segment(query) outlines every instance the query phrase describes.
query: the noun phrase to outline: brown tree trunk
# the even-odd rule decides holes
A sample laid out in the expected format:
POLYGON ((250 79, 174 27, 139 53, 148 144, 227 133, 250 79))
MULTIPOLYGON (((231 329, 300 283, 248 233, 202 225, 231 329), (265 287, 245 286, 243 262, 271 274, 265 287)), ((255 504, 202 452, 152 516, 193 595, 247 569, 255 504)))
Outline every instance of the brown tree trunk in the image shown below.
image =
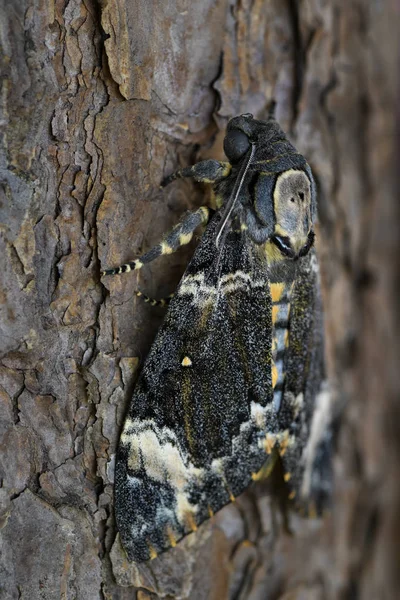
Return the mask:
POLYGON ((398 368, 400 329, 395 307, 399 291, 398 112, 399 4, 394 0, 360 1, 274 0, 128 1, 122 0, 25 0, 4 3, 1 13, 2 75, 1 243, 0 482, 0 599, 119 599, 137 598, 244 599, 395 599, 400 591, 399 377, 398 368), (163 175, 206 156, 220 157, 223 131, 228 117, 247 111, 262 117, 272 97, 277 101, 277 118, 310 162, 318 182, 320 221, 318 247, 323 276, 329 373, 337 398, 339 433, 335 463, 336 487, 332 513, 317 522, 290 514, 290 536, 271 498, 256 486, 171 551, 144 567, 128 563, 116 535, 113 512, 113 462, 120 428, 138 368, 163 317, 162 309, 147 307, 132 294, 139 287, 155 298, 172 292, 194 247, 160 260, 139 273, 99 282, 99 268, 113 266, 151 247, 176 222, 182 212, 203 202, 205 190, 183 181, 162 193, 158 188, 163 175))

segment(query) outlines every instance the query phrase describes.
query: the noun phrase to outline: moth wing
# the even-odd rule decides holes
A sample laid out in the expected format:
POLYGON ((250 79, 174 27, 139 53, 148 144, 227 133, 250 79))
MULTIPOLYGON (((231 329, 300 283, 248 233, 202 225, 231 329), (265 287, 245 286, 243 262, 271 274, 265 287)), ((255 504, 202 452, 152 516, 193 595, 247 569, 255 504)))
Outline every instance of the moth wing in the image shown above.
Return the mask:
POLYGON ((288 442, 281 453, 286 476, 291 490, 291 496, 299 506, 315 508, 320 513, 330 494, 331 478, 330 454, 331 432, 329 425, 330 417, 330 396, 325 386, 324 375, 323 314, 320 292, 319 270, 315 252, 311 251, 305 258, 300 261, 291 299, 289 340, 285 365, 286 376, 284 398, 280 415, 280 428, 289 432, 288 442))
POLYGON ((130 560, 141 562, 167 549, 243 491, 268 458, 268 432, 278 431, 277 419, 273 408, 271 378, 271 301, 265 265, 243 234, 230 232, 218 257, 214 242, 218 221, 214 220, 207 229, 183 278, 147 359, 137 385, 121 437, 116 466, 116 518, 122 541, 130 560))

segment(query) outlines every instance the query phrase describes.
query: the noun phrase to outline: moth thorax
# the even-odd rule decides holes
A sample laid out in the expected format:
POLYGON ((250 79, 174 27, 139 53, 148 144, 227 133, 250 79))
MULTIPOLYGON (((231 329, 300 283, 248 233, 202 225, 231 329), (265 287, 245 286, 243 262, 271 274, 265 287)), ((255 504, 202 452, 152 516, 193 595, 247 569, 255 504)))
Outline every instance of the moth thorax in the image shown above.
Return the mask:
POLYGON ((279 175, 277 179, 273 195, 275 216, 276 220, 275 231, 276 234, 289 238, 291 246, 296 253, 305 245, 307 238, 312 226, 311 211, 311 183, 304 171, 291 169, 279 175))

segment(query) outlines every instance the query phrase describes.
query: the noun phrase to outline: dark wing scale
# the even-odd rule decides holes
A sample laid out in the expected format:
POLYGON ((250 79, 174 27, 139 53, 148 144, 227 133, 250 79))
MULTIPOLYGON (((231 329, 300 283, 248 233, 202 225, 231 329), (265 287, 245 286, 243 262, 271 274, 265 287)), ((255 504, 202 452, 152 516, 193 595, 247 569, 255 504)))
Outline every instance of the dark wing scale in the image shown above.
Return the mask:
POLYGON ((143 561, 168 548, 244 490, 251 481, 252 473, 257 472, 265 462, 266 454, 263 442, 267 431, 278 432, 277 418, 272 409, 271 368, 271 302, 265 265, 246 235, 230 232, 227 236, 220 255, 216 258, 215 233, 219 223, 217 214, 208 227, 171 303, 168 313, 149 354, 136 388, 122 435, 116 463, 116 518, 123 544, 131 561, 143 561))
POLYGON ((313 502, 318 505, 318 489, 307 489, 305 482, 306 469, 312 469, 313 465, 308 463, 313 460, 308 451, 310 442, 316 403, 321 392, 324 375, 323 324, 318 267, 315 251, 313 249, 308 255, 300 260, 298 264, 294 287, 291 298, 289 341, 285 362, 286 373, 283 402, 279 418, 281 430, 288 429, 291 439, 282 457, 285 471, 290 474, 289 485, 292 489, 292 496, 299 506, 308 506, 313 502))

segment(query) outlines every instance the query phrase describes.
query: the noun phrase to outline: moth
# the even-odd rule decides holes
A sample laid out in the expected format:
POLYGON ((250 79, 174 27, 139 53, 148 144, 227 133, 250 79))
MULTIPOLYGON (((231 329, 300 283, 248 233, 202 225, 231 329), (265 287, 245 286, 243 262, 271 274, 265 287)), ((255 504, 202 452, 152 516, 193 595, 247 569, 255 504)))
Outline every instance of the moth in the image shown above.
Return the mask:
POLYGON ((268 472, 276 461, 281 459, 289 497, 300 503, 312 502, 318 508, 327 491, 326 460, 316 435, 315 414, 324 374, 323 355, 322 313, 313 226, 316 218, 316 189, 311 170, 304 157, 296 150, 272 116, 262 122, 245 113, 229 121, 223 149, 229 161, 206 160, 168 176, 163 186, 182 176, 211 184, 216 208, 213 214, 205 205, 186 215, 158 245, 132 262, 101 272, 106 276, 138 270, 151 261, 188 243, 199 225, 207 225, 198 246, 169 305, 167 313, 139 377, 120 438, 115 471, 115 511, 118 530, 129 560, 143 562, 170 548, 268 472))

